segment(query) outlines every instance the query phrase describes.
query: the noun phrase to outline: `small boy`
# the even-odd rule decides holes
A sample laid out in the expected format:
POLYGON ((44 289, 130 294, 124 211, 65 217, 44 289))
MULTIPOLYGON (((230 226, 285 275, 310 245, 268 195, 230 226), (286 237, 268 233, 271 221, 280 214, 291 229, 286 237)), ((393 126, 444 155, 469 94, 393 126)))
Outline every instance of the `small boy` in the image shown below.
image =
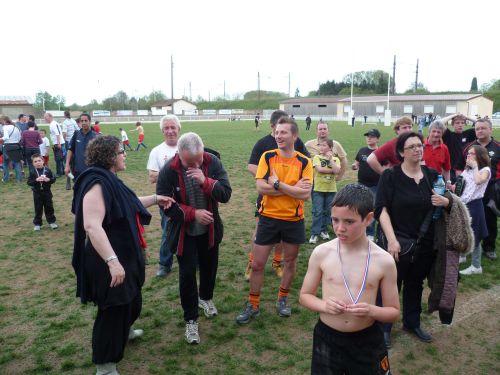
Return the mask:
POLYGON ((125 150, 128 146, 128 150, 133 151, 132 146, 131 148, 127 133, 126 132, 123 128, 119 128, 121 138, 122 146, 125 150))
POLYGON ((366 238, 366 228, 373 219, 373 196, 367 187, 357 184, 349 184, 336 194, 331 209, 333 228, 337 238, 315 248, 311 256, 300 294, 300 303, 307 308, 321 314, 314 330, 311 374, 345 373, 350 374, 390 374, 388 355, 382 331, 377 322, 393 322, 399 318, 399 303, 396 265, 391 255, 366 238), (377 293, 379 289, 382 297, 383 307, 376 306, 377 293), (316 294, 321 280, 322 297, 318 298, 316 294))
POLYGON ((40 231, 42 223, 42 215, 45 210, 46 219, 51 229, 57 229, 56 218, 54 212, 52 197, 51 186, 56 180, 52 172, 48 167, 44 166, 44 160, 40 154, 34 154, 31 158, 33 167, 30 171, 30 174, 27 183, 32 188, 35 211, 35 215, 33 221, 35 231, 40 231))
POLYGON ((44 163, 43 165, 48 167, 49 159, 49 155, 48 151, 50 147, 50 142, 48 138, 46 136, 46 132, 44 129, 40 129, 42 130, 39 130, 42 140, 42 144, 39 145, 40 150, 40 154, 42 158, 44 163))

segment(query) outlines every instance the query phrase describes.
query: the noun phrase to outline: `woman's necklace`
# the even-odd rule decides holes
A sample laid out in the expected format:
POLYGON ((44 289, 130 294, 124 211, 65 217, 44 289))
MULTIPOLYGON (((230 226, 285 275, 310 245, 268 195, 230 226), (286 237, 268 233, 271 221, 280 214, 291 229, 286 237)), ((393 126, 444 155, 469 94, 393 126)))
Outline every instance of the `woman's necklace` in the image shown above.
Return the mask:
POLYGON ((341 271, 345 287, 353 304, 357 304, 363 291, 365 287, 371 255, 371 244, 368 240, 368 250, 365 269, 361 287, 355 300, 352 294, 344 272, 343 265, 340 253, 340 242, 338 239, 337 246, 337 252, 339 259, 341 267, 341 271))

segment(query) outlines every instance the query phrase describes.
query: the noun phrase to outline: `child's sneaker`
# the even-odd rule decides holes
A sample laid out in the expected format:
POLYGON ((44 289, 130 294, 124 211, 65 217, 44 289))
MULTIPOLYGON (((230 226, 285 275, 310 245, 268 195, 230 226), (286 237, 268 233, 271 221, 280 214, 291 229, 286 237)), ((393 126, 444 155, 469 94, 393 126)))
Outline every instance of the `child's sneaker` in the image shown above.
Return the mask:
POLYGON ((41 226, 39 225, 35 225, 33 230, 36 231, 40 231, 41 230, 41 226))
POLYGON ((330 237, 328 233, 326 232, 321 232, 320 235, 321 239, 326 240, 330 240, 330 237))
POLYGON ((58 228, 58 225, 55 223, 50 223, 49 225, 52 230, 53 228, 53 230, 58 228))

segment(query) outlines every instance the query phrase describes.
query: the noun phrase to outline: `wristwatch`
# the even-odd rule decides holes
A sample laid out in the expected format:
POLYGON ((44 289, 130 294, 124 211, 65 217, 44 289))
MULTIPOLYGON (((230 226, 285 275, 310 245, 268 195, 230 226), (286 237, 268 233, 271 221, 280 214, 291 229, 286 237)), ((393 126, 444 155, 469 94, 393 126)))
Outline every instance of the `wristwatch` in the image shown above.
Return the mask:
POLYGON ((278 180, 276 180, 273 185, 274 188, 277 192, 279 189, 280 181, 278 180))

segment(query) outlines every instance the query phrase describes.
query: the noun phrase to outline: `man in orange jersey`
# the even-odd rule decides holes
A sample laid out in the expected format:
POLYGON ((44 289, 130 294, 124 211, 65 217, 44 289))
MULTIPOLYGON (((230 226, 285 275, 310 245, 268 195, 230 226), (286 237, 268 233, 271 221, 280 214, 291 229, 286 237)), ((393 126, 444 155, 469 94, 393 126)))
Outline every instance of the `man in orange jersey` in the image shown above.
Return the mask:
POLYGON ((260 159, 256 174, 256 185, 258 193, 264 196, 259 211, 260 217, 255 238, 253 252, 252 272, 250 278, 250 294, 244 309, 236 318, 237 323, 246 324, 254 317, 259 315, 260 292, 263 282, 263 271, 271 250, 275 244, 282 242, 284 254, 284 261, 285 267, 279 290, 276 307, 278 315, 282 317, 289 317, 292 309, 288 303, 288 293, 295 273, 296 261, 300 244, 305 243, 304 208, 304 200, 310 196, 312 185, 312 165, 310 159, 294 149, 294 144, 298 136, 298 126, 294 119, 287 117, 281 117, 278 122, 275 132, 275 137, 278 148, 264 153, 260 159))

